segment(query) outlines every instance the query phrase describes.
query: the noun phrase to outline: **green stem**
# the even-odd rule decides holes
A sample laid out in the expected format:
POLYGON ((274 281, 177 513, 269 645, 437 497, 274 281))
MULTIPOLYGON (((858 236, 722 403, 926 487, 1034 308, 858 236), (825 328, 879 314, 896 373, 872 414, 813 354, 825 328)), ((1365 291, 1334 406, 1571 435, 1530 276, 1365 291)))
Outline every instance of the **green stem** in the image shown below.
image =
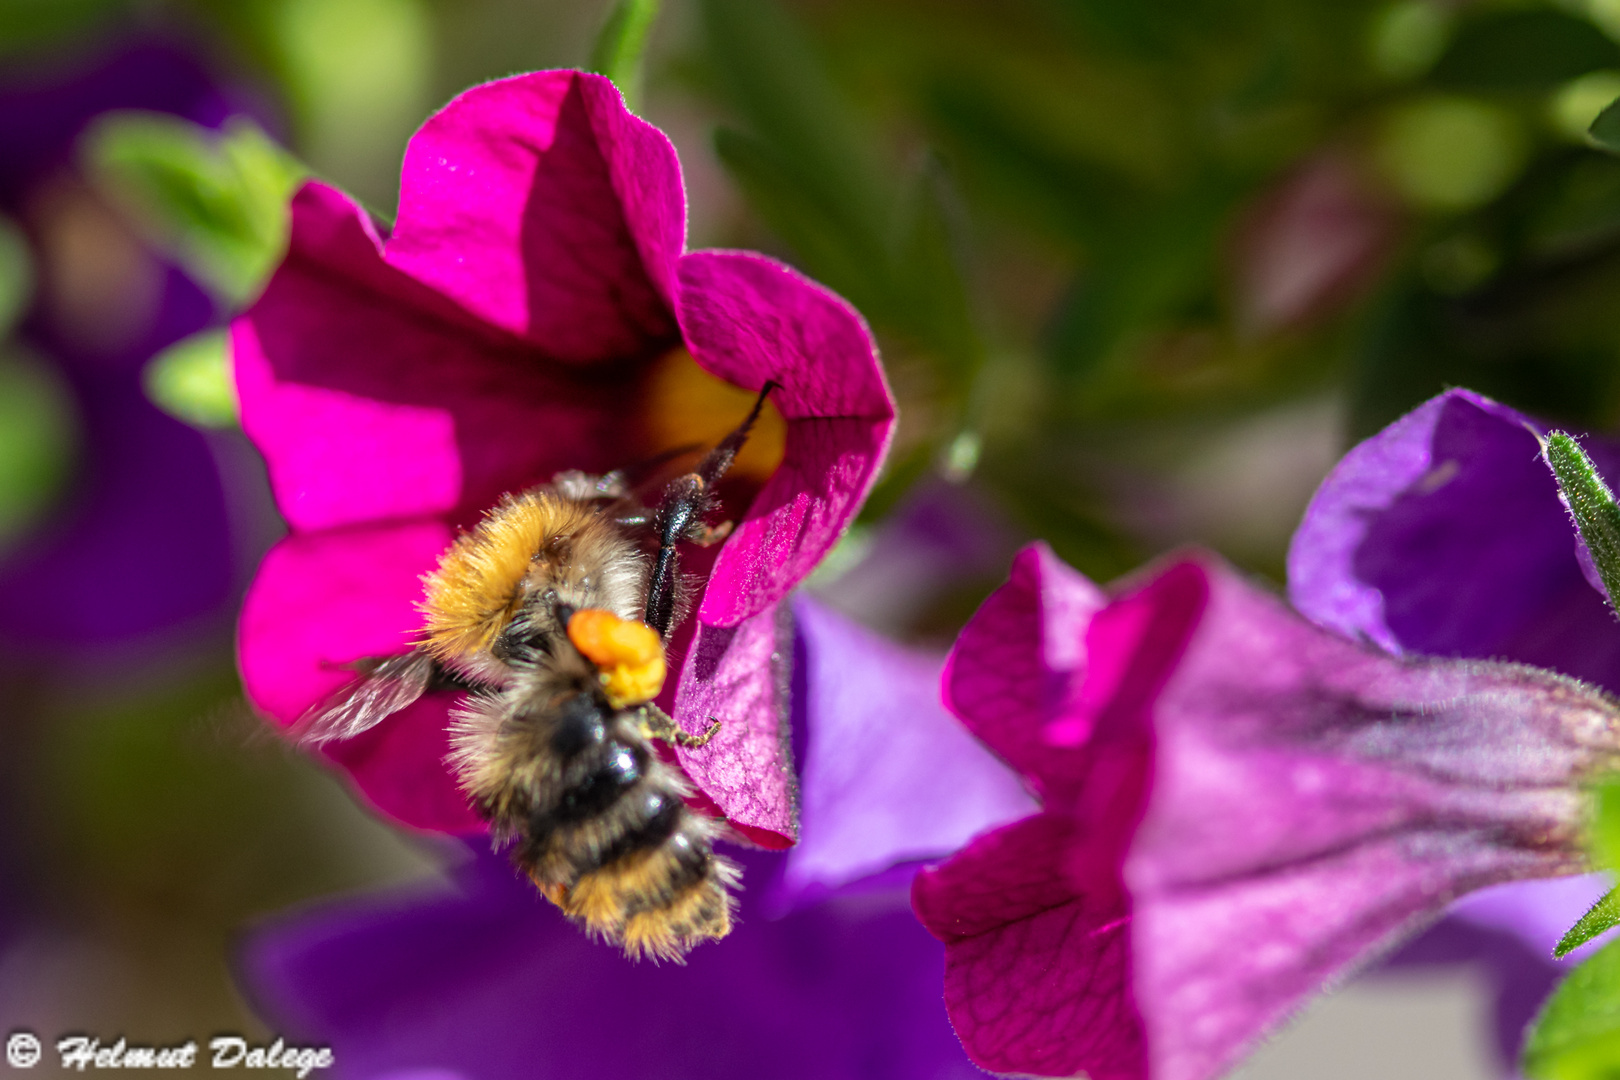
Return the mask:
POLYGON ((628 107, 634 111, 639 104, 642 75, 642 64, 651 28, 659 9, 659 0, 618 0, 593 46, 588 69, 611 79, 623 95, 628 107))

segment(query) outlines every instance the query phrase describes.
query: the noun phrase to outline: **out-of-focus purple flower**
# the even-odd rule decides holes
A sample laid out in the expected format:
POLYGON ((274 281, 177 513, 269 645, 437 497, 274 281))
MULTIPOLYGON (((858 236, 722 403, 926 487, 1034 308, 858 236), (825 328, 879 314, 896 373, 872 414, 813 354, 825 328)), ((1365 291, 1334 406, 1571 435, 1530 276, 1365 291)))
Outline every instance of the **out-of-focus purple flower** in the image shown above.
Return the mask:
POLYGON ((709 1077, 965 1077, 976 1075, 949 1030, 937 989, 940 949, 907 914, 902 892, 892 887, 807 908, 809 890, 823 897, 840 885, 904 858, 945 849, 988 822, 964 820, 957 804, 1026 800, 1009 771, 959 730, 937 703, 939 660, 900 649, 803 598, 794 603, 802 644, 794 703, 807 729, 800 847, 788 859, 744 853, 749 885, 738 931, 676 969, 637 965, 584 940, 492 855, 480 854, 458 872, 455 893, 405 895, 285 918, 251 936, 245 974, 267 1014, 290 1030, 333 1044, 345 1075, 361 1078, 436 1068, 454 1076, 555 1075, 709 1077), (786 894, 798 908, 782 920, 764 916, 786 894), (874 807, 865 780, 895 801, 874 807))
POLYGON ((968 1080, 979 1075, 960 1049, 938 998, 940 947, 911 917, 898 891, 836 900, 774 920, 760 916, 756 898, 782 857, 761 853, 740 854, 748 882, 738 927, 727 939, 694 953, 682 967, 632 963, 584 938, 493 854, 481 853, 456 873, 456 890, 353 901, 275 920, 248 936, 241 975, 262 1013, 290 1038, 332 1045, 340 1074, 349 1080, 426 1075, 481 1080, 503 1077, 596 1077, 602 1080, 723 1080, 863 1078, 874 1080, 968 1080))
POLYGON ((0 211, 19 219, 29 236, 39 270, 39 300, 19 335, 71 387, 82 437, 73 484, 51 518, 27 536, 0 562, 0 646, 14 656, 119 642, 222 613, 236 588, 233 545, 225 495, 207 437, 157 410, 141 388, 141 368, 153 353, 208 324, 215 316, 210 300, 193 282, 148 253, 75 172, 74 141, 95 116, 117 107, 160 110, 205 124, 218 124, 231 112, 229 99, 190 54, 167 44, 147 42, 73 60, 56 57, 27 66, 13 62, 0 76, 0 211))
POLYGON ((942 951, 907 910, 901 863, 956 848, 973 833, 1029 812, 1033 803, 1014 773, 963 731, 939 704, 940 657, 900 647, 801 596, 793 601, 797 629, 793 705, 795 727, 802 729, 801 842, 787 857, 741 852, 746 875, 739 926, 727 939, 693 953, 686 967, 639 966, 584 939, 493 855, 483 852, 456 872, 456 891, 394 895, 282 917, 249 936, 242 977, 265 1013, 286 1034, 334 1045, 342 1074, 350 1078, 551 1076, 741 1078, 963 1078, 978 1076, 951 1031, 938 990, 942 951))
POLYGON ((215 128, 242 106, 191 52, 173 43, 151 40, 70 56, 54 54, 8 59, 0 81, 5 108, 0 113, 0 145, 7 150, 0 162, 0 203, 15 208, 54 173, 74 170, 77 140, 91 121, 101 114, 114 109, 137 109, 167 113, 215 128))
MULTIPOLYGON (((354 661, 404 652, 420 630, 420 580, 455 536, 505 493, 546 481, 565 468, 601 473, 671 449, 656 380, 674 350, 684 347, 704 372, 751 391, 774 378, 773 404, 787 421, 784 456, 763 486, 746 485, 736 528, 711 566, 689 559, 704 586, 670 651, 673 672, 662 703, 694 730, 718 716, 722 729, 703 752, 678 754, 697 785, 737 827, 764 845, 787 845, 796 831, 782 732, 779 603, 831 547, 864 498, 889 439, 894 412, 867 328, 845 302, 775 262, 747 252, 685 252, 685 202, 675 150, 659 131, 627 112, 613 84, 597 76, 562 70, 517 77, 470 89, 425 124, 406 150, 397 223, 386 242, 358 205, 331 188, 311 183, 295 199, 290 253, 258 303, 233 329, 233 346, 244 427, 266 456, 278 502, 294 533, 266 558, 244 608, 239 642, 244 683, 256 704, 285 724, 351 681, 354 661)), ((414 826, 458 833, 484 828, 444 765, 451 694, 433 694, 330 753, 378 808, 414 826)))
POLYGON ((1203 1080, 1217 1075, 1316 992, 1433 917, 1460 894, 1498 882, 1576 872, 1583 867, 1581 777, 1620 758, 1614 711, 1605 697, 1561 676, 1513 665, 1393 658, 1315 627, 1211 557, 1177 559, 1112 599, 1038 546, 1018 556, 1009 584, 989 599, 958 639, 945 675, 947 705, 1040 793, 1042 812, 980 836, 946 862, 917 875, 912 894, 917 915, 947 944, 946 997, 954 1025, 975 1062, 991 1070, 1111 1080, 1203 1080))
POLYGON ((978 833, 1029 814, 1036 806, 1014 772, 973 739, 945 709, 939 695, 944 657, 900 646, 802 596, 793 603, 801 646, 795 660, 795 714, 803 710, 806 735, 802 769, 800 842, 789 855, 779 885, 779 899, 797 904, 896 868, 908 874, 912 864, 956 850, 978 833))
POLYGON ((915 484, 893 510, 855 547, 860 554, 832 580, 815 584, 815 595, 836 610, 881 633, 903 634, 928 608, 953 591, 974 583, 1000 580, 1010 559, 1029 537, 1012 527, 991 497, 973 485, 929 477, 915 484))
POLYGON ((1397 237, 1398 209, 1363 176, 1359 165, 1347 154, 1332 151, 1313 157, 1289 172, 1241 217, 1231 246, 1238 322, 1252 333, 1264 334, 1310 322, 1346 305, 1376 280, 1397 237))

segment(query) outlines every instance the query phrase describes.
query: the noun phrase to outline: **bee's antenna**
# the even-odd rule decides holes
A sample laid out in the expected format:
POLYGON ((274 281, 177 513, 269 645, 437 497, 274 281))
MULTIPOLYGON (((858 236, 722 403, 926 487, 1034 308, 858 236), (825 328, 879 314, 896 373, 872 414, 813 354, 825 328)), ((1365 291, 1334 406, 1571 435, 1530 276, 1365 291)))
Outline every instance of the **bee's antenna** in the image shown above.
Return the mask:
POLYGON ((702 480, 705 487, 711 486, 730 467, 756 422, 771 391, 780 388, 780 383, 768 379, 762 387, 747 417, 703 458, 694 471, 702 480))

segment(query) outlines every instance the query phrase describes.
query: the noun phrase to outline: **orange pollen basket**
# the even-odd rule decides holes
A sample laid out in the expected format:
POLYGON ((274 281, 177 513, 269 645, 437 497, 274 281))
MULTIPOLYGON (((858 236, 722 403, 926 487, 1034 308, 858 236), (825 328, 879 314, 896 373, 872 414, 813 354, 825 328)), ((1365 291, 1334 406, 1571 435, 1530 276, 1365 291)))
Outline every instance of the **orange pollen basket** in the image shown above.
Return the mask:
POLYGON ((574 613, 567 625, 568 637, 578 650, 599 669, 602 683, 610 704, 616 709, 650 702, 661 691, 666 675, 666 664, 661 641, 656 631, 642 622, 622 619, 607 610, 585 609, 574 613))

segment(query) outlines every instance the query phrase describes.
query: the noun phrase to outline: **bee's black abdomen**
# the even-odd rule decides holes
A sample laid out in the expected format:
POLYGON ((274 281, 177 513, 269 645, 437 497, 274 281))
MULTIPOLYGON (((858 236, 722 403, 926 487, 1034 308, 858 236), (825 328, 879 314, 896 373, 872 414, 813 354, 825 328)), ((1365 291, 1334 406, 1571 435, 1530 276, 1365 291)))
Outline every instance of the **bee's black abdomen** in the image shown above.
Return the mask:
POLYGON ((594 932, 622 944, 629 954, 678 959, 697 941, 721 937, 729 930, 731 902, 726 889, 736 881, 736 868, 711 850, 714 827, 686 807, 681 776, 658 759, 634 713, 613 710, 591 686, 577 686, 560 694, 536 696, 512 713, 514 732, 529 731, 537 772, 506 804, 488 803, 485 810, 516 843, 511 858, 564 912, 594 932))
POLYGON ((560 708, 551 736, 551 747, 565 763, 604 742, 607 736, 606 725, 608 719, 601 704, 588 694, 581 693, 569 698, 560 708))
POLYGON ((595 854, 594 865, 579 868, 587 872, 664 844, 680 825, 684 812, 682 801, 677 795, 647 786, 633 796, 625 808, 624 830, 618 838, 595 854))
POLYGON ((564 791, 554 812, 559 821, 570 823, 580 821, 600 815, 611 807, 640 780, 647 766, 646 751, 615 740, 607 743, 600 762, 581 782, 564 791))
POLYGON ((670 836, 665 848, 671 857, 673 867, 661 883, 660 894, 644 897, 641 902, 628 905, 632 912, 654 907, 669 897, 687 891, 708 878, 713 867, 714 856, 707 840, 692 836, 683 831, 670 836))

